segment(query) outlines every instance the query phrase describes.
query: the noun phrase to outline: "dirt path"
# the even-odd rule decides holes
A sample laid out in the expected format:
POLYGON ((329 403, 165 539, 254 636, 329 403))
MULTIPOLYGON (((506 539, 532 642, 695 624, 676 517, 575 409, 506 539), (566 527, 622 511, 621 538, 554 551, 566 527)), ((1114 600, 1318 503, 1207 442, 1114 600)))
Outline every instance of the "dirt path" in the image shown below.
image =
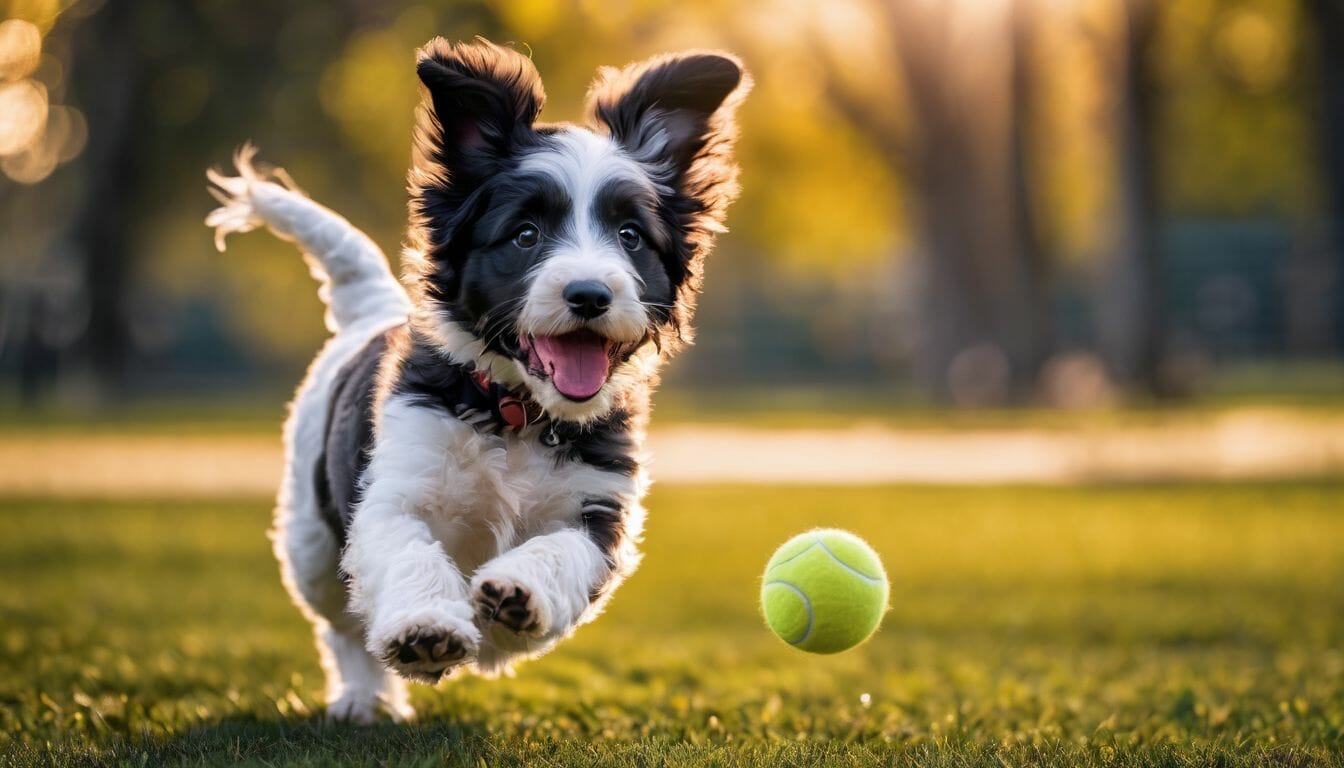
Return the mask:
MULTIPOLYGON (((802 484, 915 483, 970 484, 1297 477, 1344 474, 1344 416, 1315 417, 1269 411, 1234 412, 1183 426, 1117 427, 1071 430, 901 430, 873 427, 838 430, 750 429, 719 425, 681 425, 656 431, 650 436, 651 471, 655 481, 679 483, 729 482, 802 484)), ((13 495, 108 496, 268 496, 274 493, 281 465, 279 440, 259 437, 147 436, 0 433, 0 493, 13 495)))

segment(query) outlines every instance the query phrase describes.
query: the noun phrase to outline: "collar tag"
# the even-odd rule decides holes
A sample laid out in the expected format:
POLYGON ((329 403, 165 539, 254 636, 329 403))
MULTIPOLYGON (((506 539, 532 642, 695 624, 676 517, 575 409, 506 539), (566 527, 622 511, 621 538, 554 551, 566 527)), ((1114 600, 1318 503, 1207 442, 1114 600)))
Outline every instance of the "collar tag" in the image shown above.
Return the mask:
POLYGON ((519 430, 528 424, 527 408, 521 399, 511 394, 505 394, 498 399, 498 409, 501 416, 510 429, 519 430))
POLYGON ((519 396, 501 386, 495 385, 485 371, 476 370, 471 373, 472 380, 485 395, 493 399, 495 408, 507 429, 518 432, 530 424, 540 421, 543 417, 540 408, 532 401, 519 396))

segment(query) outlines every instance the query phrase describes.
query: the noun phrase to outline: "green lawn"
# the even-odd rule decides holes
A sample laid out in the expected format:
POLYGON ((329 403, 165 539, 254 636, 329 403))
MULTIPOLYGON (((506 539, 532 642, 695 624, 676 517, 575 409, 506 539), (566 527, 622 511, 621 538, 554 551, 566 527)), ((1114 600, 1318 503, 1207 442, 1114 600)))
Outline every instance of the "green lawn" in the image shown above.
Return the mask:
POLYGON ((464 679, 414 691, 421 723, 360 729, 323 726, 316 715, 321 682, 307 628, 282 592, 266 539, 268 503, 0 501, 0 765, 54 764, 565 765, 1344 765, 1344 483, 1280 485, 943 489, 906 487, 863 489, 658 488, 652 497, 645 566, 616 596, 607 614, 547 658, 520 667, 514 680, 464 679), (892 608, 878 637, 858 650, 832 657, 807 656, 778 642, 762 627, 755 604, 758 573, 773 547, 791 533, 815 525, 842 525, 867 537, 884 556, 892 581, 892 608))

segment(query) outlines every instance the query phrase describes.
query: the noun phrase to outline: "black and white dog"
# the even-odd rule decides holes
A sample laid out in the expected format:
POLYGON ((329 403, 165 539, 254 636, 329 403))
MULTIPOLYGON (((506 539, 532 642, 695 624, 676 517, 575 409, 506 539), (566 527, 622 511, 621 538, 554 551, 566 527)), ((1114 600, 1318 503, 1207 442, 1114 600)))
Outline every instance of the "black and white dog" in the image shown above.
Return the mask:
POLYGON ((641 449, 657 369, 688 337, 703 264, 736 191, 734 112, 751 83, 735 56, 693 51, 599 72, 588 96, 587 126, 537 123, 544 98, 541 80, 528 57, 484 41, 454 45, 436 38, 418 52, 417 71, 423 86, 409 179, 410 219, 403 290, 376 246, 341 217, 252 170, 250 147, 238 154, 238 176, 209 175, 222 205, 207 218, 222 249, 224 235, 263 226, 303 248, 327 304, 331 337, 299 389, 285 430, 288 464, 278 502, 273 538, 286 586, 313 625, 328 682, 328 712, 335 717, 369 722, 383 706, 397 719, 412 716, 402 678, 432 683, 459 666, 494 674, 518 658, 540 655, 598 613, 616 586, 636 568, 644 515, 641 449))

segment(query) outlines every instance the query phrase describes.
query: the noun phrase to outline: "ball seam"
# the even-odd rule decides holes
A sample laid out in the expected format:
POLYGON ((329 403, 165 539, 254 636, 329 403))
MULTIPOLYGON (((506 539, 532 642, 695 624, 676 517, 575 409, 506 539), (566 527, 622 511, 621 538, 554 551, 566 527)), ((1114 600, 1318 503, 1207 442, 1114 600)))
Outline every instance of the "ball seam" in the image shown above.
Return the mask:
POLYGON ((801 636, 794 640, 782 638, 791 645, 797 646, 806 641, 812 632, 815 623, 813 610, 811 602, 805 592, 795 585, 789 582, 781 580, 774 580, 766 583, 764 587, 782 586, 792 591, 802 600, 807 614, 807 624, 801 636))
POLYGON ((880 583, 883 579, 879 576, 871 576, 859 570, 838 557, 821 539, 817 539, 802 550, 786 559, 772 565, 768 570, 766 575, 802 556, 813 550, 814 548, 819 547, 836 563, 853 574, 871 583, 880 583))
POLYGON ((873 583, 879 583, 882 579, 878 577, 868 575, 842 560, 826 545, 824 541, 819 539, 816 543, 838 564, 842 567, 863 579, 873 583))

